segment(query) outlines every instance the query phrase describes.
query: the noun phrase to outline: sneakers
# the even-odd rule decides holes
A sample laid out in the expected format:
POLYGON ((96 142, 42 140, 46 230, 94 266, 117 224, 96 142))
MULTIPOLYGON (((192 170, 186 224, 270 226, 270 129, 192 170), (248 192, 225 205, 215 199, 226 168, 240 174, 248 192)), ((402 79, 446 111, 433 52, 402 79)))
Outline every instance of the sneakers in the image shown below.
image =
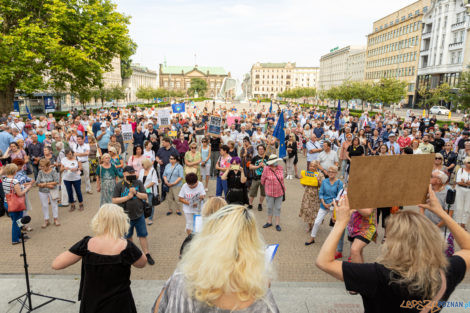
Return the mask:
POLYGON ((267 228, 272 226, 272 223, 265 223, 267 224, 263 225, 263 228, 267 228))
POLYGON ((280 232, 282 230, 280 226, 281 225, 276 225, 276 227, 275 227, 278 232, 280 232))
POLYGON ((147 261, 149 265, 154 265, 155 263, 155 262, 149 253, 146 254, 147 261))
POLYGON ((147 223, 147 225, 152 225, 153 223, 153 221, 149 219, 147 223))
POLYGON ((262 211, 263 209, 261 204, 259 204, 258 207, 258 211, 262 211))
POLYGON ((253 209, 253 205, 250 204, 250 206, 249 204, 247 208, 249 209, 253 209))

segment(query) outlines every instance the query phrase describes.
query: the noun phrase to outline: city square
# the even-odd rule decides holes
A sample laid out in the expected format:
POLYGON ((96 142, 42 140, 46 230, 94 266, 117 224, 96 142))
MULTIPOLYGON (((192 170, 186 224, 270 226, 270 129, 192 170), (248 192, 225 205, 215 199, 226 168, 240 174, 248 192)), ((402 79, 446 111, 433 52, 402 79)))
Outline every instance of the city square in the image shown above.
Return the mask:
POLYGON ((305 0, 250 3, 241 1, 216 2, 120 0, 79 1, 51 0, 23 2, 0 1, 0 252, 0 312, 154 312, 159 313, 222 312, 271 313, 350 312, 467 312, 470 307, 470 232, 470 3, 462 0, 400 0, 392 4, 383 0, 372 3, 313 3, 305 0), (348 25, 350 16, 355 16, 355 26, 348 25))

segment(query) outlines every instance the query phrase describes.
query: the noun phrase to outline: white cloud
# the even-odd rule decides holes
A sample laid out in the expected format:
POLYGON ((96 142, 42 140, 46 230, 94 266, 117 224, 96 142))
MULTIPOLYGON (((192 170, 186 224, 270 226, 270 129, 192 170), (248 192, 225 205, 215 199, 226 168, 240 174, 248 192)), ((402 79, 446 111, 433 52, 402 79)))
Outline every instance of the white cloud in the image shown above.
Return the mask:
POLYGON ((221 66, 238 78, 250 70, 252 64, 258 61, 291 61, 306 66, 319 66, 319 58, 333 47, 350 45, 366 45, 366 36, 372 29, 372 22, 412 2, 408 0, 396 0, 392 2, 385 0, 359 0, 355 1, 339 0, 324 1, 306 0, 259 0, 255 1, 214 0, 115 0, 120 11, 132 16, 132 22, 130 28, 131 35, 138 45, 137 53, 132 59, 155 70, 166 56, 168 65, 190 65, 194 63, 194 53, 197 53, 197 64, 221 66))

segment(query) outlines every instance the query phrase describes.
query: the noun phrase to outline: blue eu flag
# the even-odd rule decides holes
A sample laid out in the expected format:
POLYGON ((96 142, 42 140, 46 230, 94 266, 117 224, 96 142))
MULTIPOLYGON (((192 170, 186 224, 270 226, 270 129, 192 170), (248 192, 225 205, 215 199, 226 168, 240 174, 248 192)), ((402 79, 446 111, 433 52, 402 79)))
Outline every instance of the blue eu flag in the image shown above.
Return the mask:
POLYGON ((173 113, 178 113, 185 112, 185 102, 180 102, 182 103, 178 103, 172 104, 172 107, 173 113))
POLYGON ((341 102, 339 99, 338 104, 337 110, 335 118, 335 125, 334 123, 336 130, 338 130, 340 129, 340 123, 341 107, 341 102))
POLYGON ((284 112, 282 111, 279 118, 273 133, 273 136, 279 140, 279 158, 283 158, 287 155, 286 150, 285 141, 284 120, 284 112))

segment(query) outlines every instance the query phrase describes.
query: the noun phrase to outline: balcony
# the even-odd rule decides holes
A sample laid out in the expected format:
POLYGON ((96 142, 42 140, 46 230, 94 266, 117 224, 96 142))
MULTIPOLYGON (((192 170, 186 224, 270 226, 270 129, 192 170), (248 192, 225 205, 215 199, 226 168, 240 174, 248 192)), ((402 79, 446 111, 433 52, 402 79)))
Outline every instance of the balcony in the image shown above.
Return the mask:
POLYGON ((427 31, 429 32, 422 33, 422 39, 426 39, 431 37, 432 32, 431 31, 427 31))
POLYGON ((449 44, 449 50, 453 50, 462 48, 463 46, 463 42, 457 42, 455 43, 449 44))
POLYGON ((429 47, 421 49, 420 54, 423 55, 428 55, 430 48, 429 47))
POLYGON ((455 23, 451 25, 451 29, 452 31, 466 27, 465 26, 465 20, 457 23, 455 23))

